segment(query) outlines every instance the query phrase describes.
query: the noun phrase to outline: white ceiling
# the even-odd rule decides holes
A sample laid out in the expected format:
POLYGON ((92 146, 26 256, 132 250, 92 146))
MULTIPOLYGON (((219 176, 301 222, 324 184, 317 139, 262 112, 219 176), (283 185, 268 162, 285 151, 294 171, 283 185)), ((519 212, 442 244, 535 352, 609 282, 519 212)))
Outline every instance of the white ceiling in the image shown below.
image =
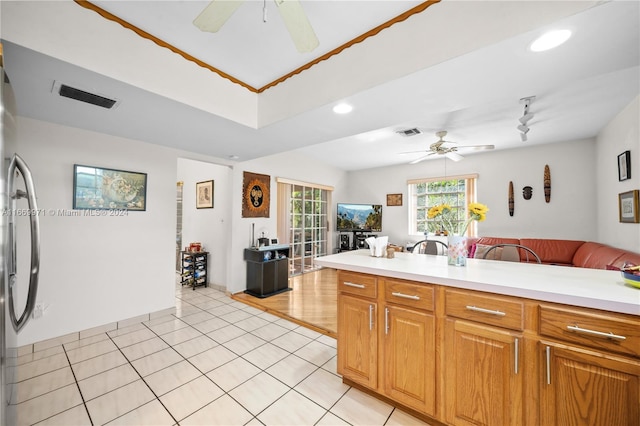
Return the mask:
MULTIPOLYGON (((604 2, 567 17, 560 4, 578 2, 521 2, 517 7, 540 7, 548 14, 545 25, 529 27, 528 16, 492 14, 492 27, 461 33, 457 15, 441 13, 451 1, 445 0, 419 14, 427 20, 433 15, 437 35, 426 49, 423 40, 413 42, 417 35, 409 20, 395 24, 392 29, 405 43, 393 47, 409 59, 431 54, 432 44, 449 59, 357 90, 339 87, 348 76, 332 74, 330 66, 318 65, 303 73, 320 73, 317 93, 338 87, 355 109, 350 115, 336 117, 330 110, 335 101, 310 106, 302 112, 292 107, 289 116, 255 128, 148 91, 34 50, 12 31, 2 32, 6 67, 16 95, 20 115, 206 154, 227 160, 230 155, 238 155, 242 161, 294 149, 347 171, 406 163, 422 155, 399 153, 425 149, 436 140, 435 131, 448 130, 447 139, 465 145, 494 144, 499 150, 592 137, 640 92, 640 3, 635 1, 604 2), (54 79, 98 89, 99 93, 122 100, 120 106, 106 114, 98 108, 52 95, 51 89, 54 79), (545 53, 531 53, 526 48, 543 29, 569 27, 575 34, 565 45, 545 53), (534 95, 528 142, 521 142, 516 126, 524 110, 518 99, 534 95), (521 23, 526 30, 495 40, 503 22, 503 27, 521 23), (397 135, 394 131, 416 127, 425 133, 409 138, 397 135), (457 54, 462 43, 481 47, 464 54, 457 54)), ((201 33, 190 23, 208 2, 192 1, 99 1, 94 3, 133 25, 252 86, 258 88, 312 60, 420 3, 415 1, 301 1, 322 45, 309 55, 297 53, 272 2, 267 2, 269 22, 262 23, 262 2, 246 1, 217 34, 201 33)), ((378 41, 365 46, 384 46, 389 29, 373 37, 378 41)), ((324 62, 349 61, 351 52, 346 51, 324 62)), ((3 26, 13 18, 1 2, 3 26)), ((377 56, 382 68, 393 69, 394 65, 377 56)), ((277 87, 285 88, 296 83, 293 78, 277 87)), ((382 49, 366 51, 373 57, 380 54, 382 49)), ((370 76, 364 73, 355 77, 366 81, 370 76)), ((129 31, 117 25, 112 31, 129 31)), ((148 49, 164 49, 152 43, 148 49)), ((120 65, 126 72, 127 62, 120 65)))

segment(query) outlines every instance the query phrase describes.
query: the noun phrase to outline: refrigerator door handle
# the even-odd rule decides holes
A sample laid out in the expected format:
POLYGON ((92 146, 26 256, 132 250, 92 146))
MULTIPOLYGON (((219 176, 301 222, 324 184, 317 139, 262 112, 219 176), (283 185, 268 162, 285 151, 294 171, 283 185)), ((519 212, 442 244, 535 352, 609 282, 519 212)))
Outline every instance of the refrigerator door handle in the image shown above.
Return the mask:
POLYGON ((9 165, 8 172, 8 190, 11 195, 11 213, 15 212, 15 201, 19 198, 27 198, 29 211, 31 238, 31 258, 29 286, 26 305, 21 317, 17 318, 14 302, 14 296, 13 292, 16 279, 16 226, 14 215, 10 213, 11 222, 9 232, 9 251, 11 249, 9 271, 9 312, 12 324, 17 333, 25 326, 35 307, 38 285, 40 258, 40 235, 38 210, 33 179, 30 169, 20 156, 14 155, 9 165), (19 190, 12 194, 17 169, 22 174, 25 184, 26 192, 19 190))

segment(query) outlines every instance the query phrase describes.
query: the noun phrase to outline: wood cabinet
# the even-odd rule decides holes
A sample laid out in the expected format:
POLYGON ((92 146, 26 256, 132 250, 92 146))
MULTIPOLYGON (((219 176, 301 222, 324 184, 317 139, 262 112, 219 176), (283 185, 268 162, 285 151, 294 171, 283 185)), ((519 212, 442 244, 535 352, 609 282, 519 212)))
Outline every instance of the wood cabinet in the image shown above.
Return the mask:
POLYGON ((473 292, 446 290, 445 310, 446 314, 445 327, 445 390, 446 420, 451 425, 513 425, 524 424, 522 403, 523 377, 520 347, 523 338, 521 331, 523 324, 522 316, 523 308, 522 302, 507 298, 491 297, 473 292))
POLYGON ((545 305, 540 305, 540 334, 555 340, 541 339, 539 345, 541 371, 540 390, 540 421, 544 424, 554 424, 615 425, 640 426, 640 362, 637 357, 640 352, 640 328, 637 322, 623 316, 586 310, 571 309, 545 305))
POLYGON ((640 317, 457 288, 345 271, 338 271, 338 371, 349 384, 357 385, 424 418, 451 425, 609 425, 640 426, 640 317))
POLYGON ((435 402, 436 386, 435 319, 433 313, 433 288, 429 286, 419 285, 397 280, 385 279, 381 283, 384 288, 384 325, 382 345, 383 381, 383 389, 385 395, 409 407, 430 415, 435 415, 435 402))
POLYGON ((435 414, 435 320, 433 314, 433 288, 400 280, 378 279, 369 275, 344 272, 340 271, 338 275, 339 290, 338 311, 338 364, 338 372, 345 378, 402 403, 406 406, 428 414, 435 414))
POLYGON ((338 346, 338 373, 351 380, 373 389, 377 388, 377 367, 378 361, 377 350, 377 323, 376 319, 377 309, 377 304, 373 301, 345 295, 340 298, 338 309, 339 318, 337 323, 341 324, 338 339, 346 344, 338 346))

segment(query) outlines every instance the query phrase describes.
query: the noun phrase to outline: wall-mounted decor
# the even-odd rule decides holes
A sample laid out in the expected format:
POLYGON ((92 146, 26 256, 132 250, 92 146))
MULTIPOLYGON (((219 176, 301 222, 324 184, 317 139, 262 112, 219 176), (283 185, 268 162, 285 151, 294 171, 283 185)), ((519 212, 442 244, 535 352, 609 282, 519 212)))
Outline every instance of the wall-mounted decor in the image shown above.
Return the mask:
POLYGON ((619 181, 623 181, 631 178, 631 157, 630 152, 628 150, 618 155, 618 175, 619 181))
POLYGON ((527 186, 523 187, 523 197, 525 200, 529 200, 532 198, 533 188, 530 186, 527 186))
POLYGON ((550 202, 551 194, 551 182, 550 169, 548 165, 545 165, 544 172, 544 190, 545 200, 548 204, 550 202))
POLYGON ((387 206, 402 206, 402 194, 387 194, 387 206))
POLYGON ((640 223, 639 195, 640 191, 638 190, 633 190, 619 194, 619 221, 623 223, 640 223))
POLYGON ((213 208, 214 206, 214 180, 209 180, 196 183, 196 209, 213 208))
POLYGON ((270 193, 270 176, 248 172, 244 172, 243 177, 243 190, 242 213, 242 217, 269 217, 270 193))
POLYGON ((508 193, 508 203, 509 215, 512 216, 514 215, 514 195, 513 182, 511 181, 509 182, 508 193))
POLYGON ((73 209, 94 209, 113 210, 146 211, 146 205, 147 173, 142 173, 80 165, 75 164, 74 168, 73 191, 73 209))

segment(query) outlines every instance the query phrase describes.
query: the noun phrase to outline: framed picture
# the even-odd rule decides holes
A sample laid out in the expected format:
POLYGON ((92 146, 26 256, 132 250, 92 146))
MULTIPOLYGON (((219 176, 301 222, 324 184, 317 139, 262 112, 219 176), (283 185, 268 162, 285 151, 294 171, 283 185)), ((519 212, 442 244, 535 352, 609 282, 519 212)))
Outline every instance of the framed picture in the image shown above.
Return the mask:
POLYGON ((402 206, 402 194, 387 194, 387 206, 402 206))
POLYGON ((214 180, 196 182, 196 209, 214 208, 214 180))
POLYGON ((147 173, 142 173, 75 164, 74 168, 73 187, 73 209, 118 209, 132 211, 146 211, 147 173))
POLYGON ((631 158, 630 151, 627 150, 618 156, 618 169, 619 181, 623 181, 631 178, 631 158))
POLYGON ((619 194, 619 221, 623 223, 640 223, 639 200, 639 190, 634 190, 626 192, 619 194))
POLYGON ((270 176, 248 172, 244 172, 243 177, 242 215, 242 217, 269 217, 270 193, 270 176))

